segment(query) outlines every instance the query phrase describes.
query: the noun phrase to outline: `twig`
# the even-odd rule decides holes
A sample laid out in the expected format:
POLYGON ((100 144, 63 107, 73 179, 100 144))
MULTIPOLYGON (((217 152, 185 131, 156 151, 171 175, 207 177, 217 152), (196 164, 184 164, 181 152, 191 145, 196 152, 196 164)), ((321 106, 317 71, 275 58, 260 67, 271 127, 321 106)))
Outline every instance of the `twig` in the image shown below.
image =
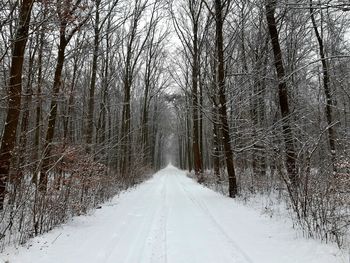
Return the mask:
POLYGON ((62 231, 51 243, 51 244, 55 244, 53 243, 62 235, 62 231))

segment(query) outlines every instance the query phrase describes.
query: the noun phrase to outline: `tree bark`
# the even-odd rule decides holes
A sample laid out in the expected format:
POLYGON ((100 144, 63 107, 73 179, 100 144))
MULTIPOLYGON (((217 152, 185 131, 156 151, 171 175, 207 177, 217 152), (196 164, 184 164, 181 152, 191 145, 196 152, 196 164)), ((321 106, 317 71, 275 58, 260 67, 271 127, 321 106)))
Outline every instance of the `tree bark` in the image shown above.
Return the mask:
POLYGON ((92 142, 94 126, 94 119, 95 97, 96 82, 97 74, 97 64, 99 48, 100 36, 99 38, 100 32, 99 28, 100 20, 100 11, 99 9, 101 0, 96 0, 95 20, 94 31, 94 47, 92 65, 92 69, 90 87, 89 91, 88 112, 87 121, 86 136, 86 140, 88 152, 92 152, 92 145, 91 147, 92 142))
MULTIPOLYGON (((33 91, 32 88, 32 81, 34 61, 34 58, 36 51, 35 49, 33 52, 30 56, 28 65, 29 69, 29 70, 27 78, 27 82, 25 90, 24 99, 22 114, 22 118, 20 127, 19 150, 19 158, 18 169, 21 170, 21 166, 25 166, 26 161, 29 161, 29 156, 27 156, 27 142, 30 113, 30 107, 31 109, 33 91)), ((21 179, 22 178, 17 178, 19 183, 21 179)))
POLYGON ((213 148, 214 146, 213 153, 213 162, 214 176, 218 183, 219 183, 220 179, 220 151, 219 149, 220 145, 220 141, 219 136, 221 136, 219 132, 220 132, 219 126, 218 113, 217 107, 218 106, 214 105, 213 110, 213 148))
MULTIPOLYGON (((190 126, 190 121, 189 114, 190 116, 190 111, 189 109, 186 115, 186 122, 187 144, 187 157, 188 167, 187 167, 189 172, 193 171, 192 170, 192 166, 191 145, 190 126)), ((189 104, 188 101, 187 104, 189 104)))
POLYGON ((67 42, 64 34, 65 30, 65 24, 61 28, 60 42, 59 45, 55 71, 53 88, 52 97, 49 115, 48 125, 46 133, 46 137, 44 147, 43 161, 42 162, 41 171, 39 181, 39 189, 41 192, 45 192, 47 188, 47 173, 50 167, 50 156, 52 145, 51 145, 54 137, 55 129, 55 125, 57 117, 58 97, 62 83, 61 82, 62 71, 63 69, 65 57, 65 49, 67 45, 67 42))
POLYGON ((149 150, 150 150, 149 143, 149 94, 151 86, 151 80, 152 68, 151 70, 154 55, 153 46, 154 35, 155 33, 153 29, 152 36, 151 41, 150 41, 147 53, 146 65, 145 72, 145 81, 144 86, 145 84, 142 109, 141 118, 141 133, 143 149, 143 158, 144 164, 148 164, 150 159, 149 150))
POLYGON ((286 81, 285 76, 285 71, 282 58, 282 54, 279 39, 276 20, 275 18, 276 0, 266 0, 266 15, 268 26, 269 33, 272 45, 274 57, 274 62, 277 74, 278 82, 278 90, 279 102, 282 118, 282 124, 283 136, 285 145, 286 153, 286 166, 289 179, 292 186, 296 190, 298 183, 298 176, 296 164, 296 153, 295 151, 293 134, 290 123, 290 113, 288 97, 288 90, 286 81))
POLYGON ((133 61, 133 55, 135 51, 133 48, 134 43, 137 33, 138 23, 140 18, 138 2, 135 0, 135 7, 131 28, 130 37, 128 40, 127 45, 125 65, 123 80, 124 95, 122 115, 121 139, 120 156, 120 173, 125 175, 125 174, 129 173, 130 164, 131 160, 131 100, 131 86, 132 86, 135 61, 133 61))
MULTIPOLYGON (((35 125, 35 136, 34 143, 35 147, 34 158, 35 162, 38 162, 39 157, 40 143, 41 123, 42 103, 41 104, 42 97, 41 99, 42 94, 43 72, 42 61, 43 59, 44 41, 45 34, 43 29, 40 34, 40 42, 38 58, 38 70, 37 81, 36 100, 36 104, 35 125)), ((33 178, 33 182, 36 182, 36 176, 34 173, 33 178)))
POLYGON ((313 6, 313 2, 314 1, 310 0, 310 14, 313 27, 318 42, 319 48, 319 53, 321 60, 322 65, 323 83, 324 92, 326 97, 326 105, 325 109, 326 117, 328 128, 328 138, 331 154, 331 158, 334 172, 336 169, 336 134, 335 130, 333 126, 333 118, 332 109, 334 106, 330 85, 329 69, 326 58, 325 53, 325 49, 323 40, 321 34, 320 34, 316 23, 313 6))
POLYGON ((78 67, 78 62, 79 64, 78 57, 74 59, 73 67, 73 71, 72 82, 71 80, 69 95, 67 103, 66 109, 63 126, 63 140, 65 144, 71 142, 73 138, 72 129, 72 125, 70 125, 72 121, 72 114, 74 103, 74 95, 77 77, 78 67))
POLYGON ((203 180, 202 175, 202 166, 199 141, 199 126, 198 103, 198 84, 199 64, 198 35, 198 24, 194 20, 193 31, 193 46, 192 77, 192 104, 193 130, 192 128, 193 136, 193 146, 192 144, 193 149, 194 167, 195 174, 199 182, 203 180))
POLYGON ((21 101, 22 85, 22 78, 24 55, 28 36, 31 13, 34 0, 23 0, 19 12, 19 21, 16 33, 13 50, 10 72, 10 78, 8 90, 8 107, 6 121, 3 133, 0 150, 0 210, 4 209, 3 208, 6 189, 6 184, 9 178, 10 166, 11 160, 13 156, 13 151, 15 146, 18 122, 19 122, 21 101))
POLYGON ((228 122, 227 110, 227 106, 225 86, 225 66, 224 53, 223 30, 224 19, 223 16, 223 10, 224 6, 221 0, 215 0, 215 13, 216 35, 216 47, 218 68, 217 73, 217 81, 219 101, 219 112, 222 128, 223 144, 224 148, 226 165, 228 174, 229 184, 229 195, 232 199, 238 194, 238 190, 236 176, 234 167, 233 156, 233 152, 231 147, 230 138, 230 130, 228 122))

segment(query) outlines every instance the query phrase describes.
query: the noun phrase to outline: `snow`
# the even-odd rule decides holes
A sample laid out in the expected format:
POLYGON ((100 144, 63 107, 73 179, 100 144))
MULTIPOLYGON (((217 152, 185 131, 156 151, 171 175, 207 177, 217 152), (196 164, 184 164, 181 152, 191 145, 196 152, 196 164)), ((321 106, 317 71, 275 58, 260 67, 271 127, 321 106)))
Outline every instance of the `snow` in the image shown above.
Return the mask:
POLYGON ((309 240, 299 237, 289 225, 282 221, 273 220, 261 214, 255 210, 203 187, 187 177, 185 173, 170 165, 156 174, 152 179, 129 191, 125 192, 97 210, 91 215, 77 217, 65 225, 39 237, 34 238, 24 247, 17 248, 13 247, 7 248, 0 256, 2 260, 12 263, 17 262, 80 263, 94 262, 143 263, 157 263, 161 262, 176 263, 231 263, 337 263, 348 263, 345 254, 332 245, 326 245, 314 240, 309 240))

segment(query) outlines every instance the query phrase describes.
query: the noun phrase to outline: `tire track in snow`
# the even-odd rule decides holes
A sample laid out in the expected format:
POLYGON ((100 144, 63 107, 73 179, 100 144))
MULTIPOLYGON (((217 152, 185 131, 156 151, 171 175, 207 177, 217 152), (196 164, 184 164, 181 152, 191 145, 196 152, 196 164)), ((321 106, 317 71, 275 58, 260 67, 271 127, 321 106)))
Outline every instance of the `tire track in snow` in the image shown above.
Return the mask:
POLYGON ((166 211, 165 207, 166 191, 164 177, 160 178, 160 183, 158 182, 159 178, 153 178, 152 183, 143 191, 141 195, 135 195, 132 201, 135 205, 134 209, 124 216, 123 215, 124 225, 115 233, 120 233, 112 238, 108 246, 104 248, 105 253, 101 259, 101 262, 115 262, 115 258, 120 258, 118 262, 129 263, 141 262, 150 263, 166 263, 166 248, 162 247, 164 246, 165 224, 166 211), (128 238, 129 245, 122 250, 121 246, 123 241, 128 238), (119 253, 123 256, 122 258, 118 257, 119 253), (148 199, 148 203, 144 201, 148 199), (143 220, 137 220, 141 218, 143 220))
POLYGON ((163 185, 161 197, 161 205, 159 219, 155 225, 156 227, 155 232, 155 236, 158 242, 154 242, 153 244, 152 251, 152 255, 150 261, 151 263, 158 262, 167 263, 167 226, 166 228, 167 222, 168 211, 167 202, 167 185, 165 181, 165 176, 163 176, 161 182, 163 185))
MULTIPOLYGON (((100 254, 99 259, 102 262, 113 262, 113 255, 118 248, 120 244, 123 240, 129 233, 128 225, 129 217, 133 215, 133 216, 137 216, 137 209, 142 206, 143 200, 139 198, 139 195, 137 195, 137 191, 143 190, 143 195, 149 195, 155 190, 149 185, 142 185, 141 188, 139 187, 126 191, 128 195, 127 201, 134 204, 133 210, 128 213, 122 214, 117 220, 122 224, 115 224, 113 229, 111 227, 112 233, 111 232, 112 237, 109 240, 107 245, 99 249, 101 250, 96 253, 100 254)), ((88 243, 95 240, 98 240, 99 232, 96 232, 95 237, 87 239, 84 243, 88 243)), ((118 207, 117 205, 114 209, 119 209, 121 204, 120 203, 118 207)), ((126 200, 123 200, 124 204, 126 200)))
MULTIPOLYGON (((192 203, 198 207, 211 222, 213 226, 217 229, 218 232, 235 251, 236 253, 232 255, 235 256, 239 256, 239 260, 241 260, 236 263, 254 263, 254 261, 249 257, 247 253, 243 251, 237 243, 230 237, 219 223, 212 214, 206 205, 197 198, 187 189, 185 185, 181 180, 177 180, 188 199, 190 199, 192 203)), ((179 178, 178 174, 176 177, 179 178)))
MULTIPOLYGON (((152 235, 152 231, 157 223, 157 216, 161 208, 159 207, 154 209, 151 205, 149 209, 152 211, 147 214, 148 215, 143 217, 144 219, 142 223, 137 232, 136 239, 134 242, 133 246, 130 246, 129 252, 124 262, 128 262, 132 263, 139 262, 145 262, 150 261, 151 255, 148 255, 149 247, 150 246, 152 247, 155 241, 152 235), (138 252, 136 256, 135 255, 136 250, 138 252)), ((163 185, 161 184, 162 187, 160 191, 162 196, 163 189, 163 185)), ((157 197, 156 200, 160 200, 157 197)))
POLYGON ((165 245, 166 239, 165 237, 166 233, 165 225, 166 219, 166 209, 165 205, 166 195, 166 185, 164 181, 164 176, 161 179, 161 184, 162 186, 160 196, 156 201, 160 201, 157 203, 158 207, 155 214, 152 225, 146 239, 147 243, 144 249, 144 252, 140 254, 139 261, 136 262, 164 263, 166 263, 166 249, 165 245))
POLYGON ((154 181, 150 181, 153 182, 146 186, 148 187, 142 192, 142 196, 140 199, 140 195, 136 195, 136 192, 132 203, 136 203, 134 209, 125 216, 125 222, 120 230, 115 232, 118 234, 112 239, 107 248, 103 248, 107 252, 104 258, 104 262, 115 262, 115 258, 119 258, 115 255, 122 253, 123 257, 124 258, 120 258, 120 262, 128 263, 141 262, 140 259, 144 255, 147 238, 143 239, 142 237, 146 236, 148 237, 155 220, 157 209, 152 204, 144 210, 144 200, 148 197, 153 197, 155 190, 157 193, 160 189, 153 189, 154 181), (121 243, 132 236, 131 240, 129 239, 130 244, 127 248, 127 252, 123 252, 120 247, 121 243), (146 211, 146 213, 142 214, 137 210, 146 211), (140 225, 138 218, 142 218, 140 225))

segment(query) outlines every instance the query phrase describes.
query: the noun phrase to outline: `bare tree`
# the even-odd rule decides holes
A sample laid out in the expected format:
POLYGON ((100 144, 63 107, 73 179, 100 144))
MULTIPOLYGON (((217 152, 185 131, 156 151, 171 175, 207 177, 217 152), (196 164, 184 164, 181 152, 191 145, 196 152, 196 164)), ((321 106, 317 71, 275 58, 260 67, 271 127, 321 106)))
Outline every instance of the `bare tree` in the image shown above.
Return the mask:
POLYGON ((312 0, 310 0, 310 15, 313 27, 317 40, 319 47, 319 53, 321 60, 322 65, 323 83, 323 87, 326 98, 326 103, 325 110, 328 127, 328 138, 331 155, 332 163, 334 172, 336 169, 336 165, 335 167, 336 161, 336 134, 333 121, 333 114, 332 114, 334 106, 330 84, 329 67, 326 59, 324 42, 318 28, 315 17, 315 13, 312 0))
POLYGON ((8 108, 6 121, 1 143, 0 154, 0 209, 3 208, 6 189, 6 183, 9 179, 10 165, 16 141, 17 127, 20 115, 21 100, 22 92, 22 78, 24 55, 28 36, 31 13, 34 1, 32 0, 24 0, 20 6, 17 29, 13 49, 10 73, 10 78, 8 90, 8 108))
POLYGON ((192 146, 193 154, 194 170, 198 180, 202 181, 202 161, 200 149, 200 115, 199 111, 200 101, 200 62, 201 46, 203 30, 203 11, 204 3, 201 1, 194 1, 190 0, 182 3, 178 6, 176 12, 180 15, 176 18, 172 5, 171 8, 172 19, 177 35, 181 41, 182 45, 186 50, 186 54, 187 58, 190 62, 191 68, 191 93, 192 115, 192 146))
POLYGON ((266 0, 266 15, 270 37, 272 45, 274 57, 274 62, 277 74, 278 80, 278 90, 279 102, 282 118, 283 125, 282 125, 284 140, 286 151, 286 166, 290 182, 295 191, 297 187, 298 183, 298 176, 296 164, 296 154, 294 146, 294 142, 293 133, 290 122, 290 111, 288 99, 288 90, 285 71, 283 63, 282 54, 277 27, 277 23, 275 18, 276 0, 266 0))
POLYGON ((123 79, 124 95, 122 117, 121 138, 122 138, 121 142, 120 159, 120 172, 123 174, 128 174, 131 162, 132 155, 131 150, 132 139, 131 134, 131 91, 134 79, 134 75, 137 68, 140 56, 145 51, 145 47, 154 27, 155 27, 159 18, 157 12, 160 2, 156 0, 152 5, 149 21, 142 31, 140 28, 140 22, 146 12, 146 8, 149 1, 135 0, 131 16, 130 17, 130 27, 127 33, 125 50, 123 50, 124 54, 124 62, 123 79))
POLYGON ((50 161, 50 154, 55 132, 55 126, 57 117, 58 105, 58 99, 59 93, 61 89, 62 83, 61 77, 65 59, 65 50, 70 41, 75 34, 89 18, 89 15, 85 15, 77 25, 74 24, 74 19, 72 22, 72 17, 74 16, 76 11, 79 10, 82 0, 78 0, 74 3, 67 4, 65 1, 60 1, 57 6, 57 15, 59 19, 59 40, 58 49, 52 94, 52 98, 50 108, 49 118, 44 147, 43 159, 41 167, 39 182, 40 189, 42 192, 46 192, 48 176, 47 173, 50 169, 51 162, 50 161), (69 26, 73 23, 73 26, 70 30, 69 26))
POLYGON ((216 40, 216 51, 218 63, 217 76, 217 82, 219 102, 218 109, 219 114, 222 127, 223 144, 224 146, 225 158, 229 182, 229 196, 233 198, 237 196, 238 190, 234 165, 233 160, 233 152, 231 146, 230 133, 230 129, 228 121, 227 112, 226 88, 225 81, 225 66, 224 47, 223 30, 224 26, 225 16, 230 5, 230 1, 223 2, 220 0, 215 0, 214 6, 215 14, 216 40))

